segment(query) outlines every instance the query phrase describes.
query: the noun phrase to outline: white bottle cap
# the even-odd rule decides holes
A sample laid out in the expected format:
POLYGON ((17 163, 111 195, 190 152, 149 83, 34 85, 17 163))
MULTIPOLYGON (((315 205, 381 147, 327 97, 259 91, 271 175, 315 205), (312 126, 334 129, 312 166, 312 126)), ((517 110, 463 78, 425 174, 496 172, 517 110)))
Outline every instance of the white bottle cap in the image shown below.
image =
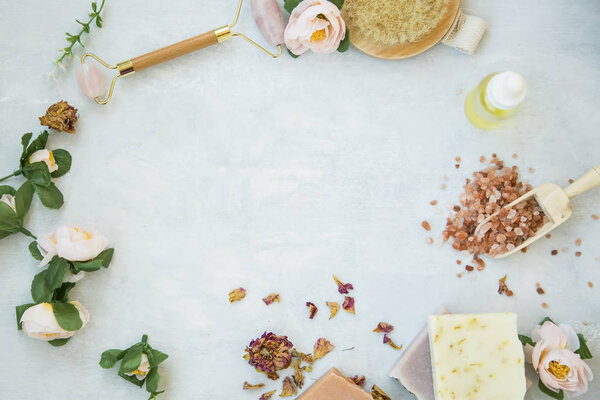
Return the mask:
POLYGON ((509 110, 516 107, 525 99, 527 92, 526 80, 518 73, 510 71, 506 71, 497 74, 489 81, 487 91, 487 97, 489 101, 494 107, 505 110, 509 110))

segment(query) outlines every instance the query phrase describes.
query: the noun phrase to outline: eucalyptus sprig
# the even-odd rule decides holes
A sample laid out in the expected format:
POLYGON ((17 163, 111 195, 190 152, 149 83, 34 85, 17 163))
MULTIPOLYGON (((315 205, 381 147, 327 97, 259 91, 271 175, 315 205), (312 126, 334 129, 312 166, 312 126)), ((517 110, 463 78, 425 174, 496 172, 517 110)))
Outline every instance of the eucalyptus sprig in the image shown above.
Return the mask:
POLYGON ((76 19, 76 22, 82 26, 81 30, 76 34, 66 33, 66 39, 70 44, 70 45, 62 49, 62 53, 60 57, 56 60, 56 65, 60 65, 66 57, 73 56, 72 50, 75 44, 79 43, 81 47, 85 47, 81 40, 82 35, 85 33, 89 33, 91 24, 95 23, 98 28, 102 28, 102 19, 100 15, 105 3, 105 0, 103 0, 98 8, 96 2, 91 2, 92 11, 88 14, 90 19, 86 22, 82 22, 76 19))
POLYGON ((158 365, 167 359, 168 355, 152 348, 147 342, 149 337, 144 333, 141 341, 124 350, 116 349, 111 349, 102 353, 99 364, 102 368, 109 369, 114 367, 116 363, 120 361, 118 375, 129 382, 141 388, 146 383, 146 391, 151 394, 148 400, 155 399, 157 395, 164 392, 158 390, 160 377, 158 371, 158 365))

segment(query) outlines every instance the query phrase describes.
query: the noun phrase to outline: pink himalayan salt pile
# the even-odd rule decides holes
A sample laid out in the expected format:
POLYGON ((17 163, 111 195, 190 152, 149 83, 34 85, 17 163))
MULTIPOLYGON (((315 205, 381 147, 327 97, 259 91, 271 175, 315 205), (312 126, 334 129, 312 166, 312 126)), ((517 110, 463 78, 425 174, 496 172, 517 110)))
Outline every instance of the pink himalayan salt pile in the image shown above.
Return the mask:
POLYGON ((530 190, 531 186, 520 181, 516 165, 510 168, 504 166, 504 162, 494 154, 490 162, 490 166, 483 170, 473 173, 473 179, 467 179, 464 187, 464 191, 460 196, 461 206, 454 206, 454 212, 447 220, 446 228, 442 235, 444 241, 454 239, 452 244, 453 248, 460 251, 465 250, 472 254, 486 254, 492 256, 502 254, 513 249, 535 234, 548 220, 543 211, 535 199, 531 198, 507 209, 502 208, 530 190), (476 237, 474 233, 479 223, 501 209, 498 216, 493 217, 491 221, 483 225, 476 237))

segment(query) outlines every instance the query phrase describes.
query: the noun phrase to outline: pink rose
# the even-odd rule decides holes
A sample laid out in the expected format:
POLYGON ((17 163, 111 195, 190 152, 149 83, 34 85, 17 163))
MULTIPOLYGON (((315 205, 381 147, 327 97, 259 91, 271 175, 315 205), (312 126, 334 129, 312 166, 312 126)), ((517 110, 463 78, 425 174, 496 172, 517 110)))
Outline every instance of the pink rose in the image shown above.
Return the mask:
POLYGON ((346 29, 345 23, 338 8, 332 3, 326 0, 303 0, 292 12, 287 26, 284 33, 284 39, 286 47, 295 55, 301 55, 309 49, 316 53, 323 54, 334 52, 345 37, 346 29))
POLYGON ((593 380, 593 373, 587 364, 574 352, 580 347, 579 339, 571 326, 564 324, 558 326, 547 320, 543 325, 536 327, 532 334, 532 340, 537 343, 532 350, 530 345, 526 350, 526 357, 530 359, 535 370, 539 373, 542 383, 550 389, 556 392, 562 390, 570 397, 576 397, 588 391, 588 381, 593 380))

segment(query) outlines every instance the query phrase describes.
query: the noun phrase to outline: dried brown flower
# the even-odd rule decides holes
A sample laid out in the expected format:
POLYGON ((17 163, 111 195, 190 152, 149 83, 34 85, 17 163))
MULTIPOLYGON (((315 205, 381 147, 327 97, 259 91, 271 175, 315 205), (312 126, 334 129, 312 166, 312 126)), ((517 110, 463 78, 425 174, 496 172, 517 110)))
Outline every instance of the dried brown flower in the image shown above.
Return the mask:
POLYGON ((318 308, 314 303, 310 302, 306 302, 306 306, 309 307, 309 319, 313 319, 317 313, 318 312, 318 308))
POLYGON ((323 357, 329 353, 334 350, 335 346, 325 338, 319 338, 315 344, 314 346, 313 353, 313 362, 323 357))
POLYGON ((514 294, 513 293, 508 287, 506 283, 507 276, 506 274, 503 278, 499 279, 499 286, 498 293, 501 294, 505 293, 508 297, 510 297, 514 294))
POLYGON ((398 350, 402 349, 403 346, 401 345, 399 346, 394 343, 390 337, 386 334, 384 334, 383 343, 386 344, 395 349, 398 350))
POLYGON ((355 384, 361 387, 363 387, 365 383, 366 379, 364 375, 359 377, 360 376, 356 375, 353 377, 348 377, 349 380, 355 384))
POLYGON ((340 280, 334 275, 333 278, 335 282, 338 286, 338 292, 341 294, 348 294, 350 290, 353 290, 353 285, 349 283, 344 283, 340 280))
POLYGON ((332 319, 338 312, 340 308, 340 307, 339 303, 335 302, 328 302, 327 300, 326 304, 330 309, 330 315, 329 319, 332 319))
POLYGON ((346 296, 342 305, 342 308, 346 311, 350 313, 355 314, 355 302, 353 297, 347 296, 346 296))
POLYGON ((267 400, 271 399, 271 398, 276 392, 276 390, 273 390, 273 391, 262 394, 259 400, 267 400))
POLYGON ((391 398, 377 386, 373 385, 371 392, 371 394, 374 400, 391 400, 391 398))
POLYGON ((265 373, 269 378, 275 380, 279 378, 276 371, 288 368, 291 365, 293 344, 287 338, 287 336, 278 336, 271 332, 266 332, 260 337, 251 341, 249 345, 246 349, 248 363, 252 366, 259 372, 265 373))
POLYGON ((388 333, 392 332, 394 328, 392 325, 385 322, 380 322, 377 326, 373 331, 374 332, 381 332, 388 333))
POLYGON ((72 134, 76 133, 75 126, 77 119, 77 110, 66 102, 62 100, 50 106, 47 110, 45 115, 39 118, 41 124, 60 131, 72 134))
POLYGON ((265 384, 261 383, 254 385, 251 384, 246 381, 243 385, 243 390, 249 390, 261 388, 265 386, 265 384))
POLYGON ((302 360, 298 359, 293 363, 294 371, 293 380, 297 387, 301 389, 304 384, 304 381, 303 368, 300 367, 301 361, 302 360))
POLYGON ((242 300, 246 295, 246 290, 242 288, 238 288, 236 289, 235 289, 229 293, 229 302, 231 303, 242 300))
POLYGON ((288 397, 293 396, 297 394, 297 387, 289 376, 284 378, 282 385, 282 391, 279 397, 288 397))
POLYGON ((279 294, 275 293, 271 293, 273 294, 270 294, 266 297, 262 299, 263 301, 267 306, 275 302, 281 303, 280 302, 280 298, 279 294))

